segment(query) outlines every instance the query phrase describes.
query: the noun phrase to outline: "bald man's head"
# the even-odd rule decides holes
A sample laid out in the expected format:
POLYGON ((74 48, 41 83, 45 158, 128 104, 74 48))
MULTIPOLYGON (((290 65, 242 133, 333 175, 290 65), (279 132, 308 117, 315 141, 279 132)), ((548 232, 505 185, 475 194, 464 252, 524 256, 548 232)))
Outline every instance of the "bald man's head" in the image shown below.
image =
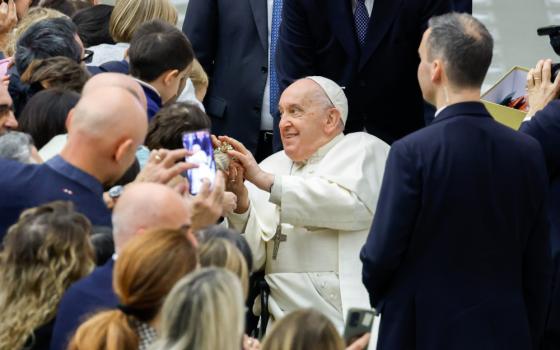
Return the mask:
MULTIPOLYGON (((177 193, 168 187, 164 185, 152 183, 139 183, 127 186, 114 208, 112 217, 115 246, 117 253, 132 237, 149 229, 155 229, 164 228, 177 229, 183 227, 189 227, 191 224, 191 215, 186 201, 177 193)), ((194 238, 189 230, 189 237, 194 240, 194 238)))
POLYGON ((93 90, 82 96, 75 108, 70 113, 67 121, 68 135, 68 140, 67 144, 61 153, 67 160, 98 178, 104 184, 110 184, 121 177, 134 161, 136 148, 144 142, 147 131, 147 118, 144 110, 136 98, 127 90, 120 87, 111 86, 106 88, 93 90))
POLYGON ((120 87, 127 90, 139 100, 145 111, 147 109, 147 100, 142 88, 138 82, 133 78, 127 75, 118 73, 100 73, 90 78, 83 88, 82 96, 89 94, 90 92, 110 87, 120 87))

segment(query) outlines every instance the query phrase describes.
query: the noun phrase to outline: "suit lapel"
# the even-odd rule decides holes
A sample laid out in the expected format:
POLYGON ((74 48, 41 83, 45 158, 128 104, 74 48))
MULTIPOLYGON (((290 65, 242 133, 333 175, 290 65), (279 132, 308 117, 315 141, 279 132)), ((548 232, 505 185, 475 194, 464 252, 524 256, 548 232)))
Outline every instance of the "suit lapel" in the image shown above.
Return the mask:
POLYGON ((344 48, 350 57, 359 57, 359 50, 355 32, 350 0, 328 0, 326 1, 328 8, 329 20, 332 32, 337 38, 344 48))
POLYGON ((268 21, 267 0, 249 0, 250 5, 256 26, 260 41, 265 51, 268 51, 268 21))
POLYGON ((378 46, 397 16, 399 9, 401 8, 402 0, 375 0, 372 13, 370 20, 364 48, 360 60, 359 69, 362 69, 378 46))

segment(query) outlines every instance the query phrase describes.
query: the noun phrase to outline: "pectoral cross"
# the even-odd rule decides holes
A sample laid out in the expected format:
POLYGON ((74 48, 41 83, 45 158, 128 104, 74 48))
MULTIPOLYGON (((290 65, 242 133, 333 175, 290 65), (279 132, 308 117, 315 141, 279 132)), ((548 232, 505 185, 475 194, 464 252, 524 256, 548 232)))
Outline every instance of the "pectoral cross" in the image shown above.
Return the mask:
POLYGON ((287 235, 281 233, 281 224, 279 223, 274 237, 273 238, 273 242, 274 242, 272 258, 275 260, 277 259, 278 252, 281 242, 285 242, 287 239, 287 235))

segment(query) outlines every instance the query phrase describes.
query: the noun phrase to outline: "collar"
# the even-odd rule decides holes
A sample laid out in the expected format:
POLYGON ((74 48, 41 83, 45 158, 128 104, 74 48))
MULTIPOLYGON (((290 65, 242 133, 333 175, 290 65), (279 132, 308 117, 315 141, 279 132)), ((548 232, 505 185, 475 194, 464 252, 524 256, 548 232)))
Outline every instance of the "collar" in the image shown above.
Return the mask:
POLYGON ((459 116, 465 116, 467 115, 475 117, 481 117, 492 118, 484 106, 481 102, 461 102, 459 103, 453 104, 445 107, 437 116, 432 122, 432 124, 454 117, 459 116))
POLYGON ((315 153, 311 155, 308 159, 301 162, 293 162, 298 166, 302 166, 311 163, 315 163, 321 160, 334 146, 344 138, 344 134, 340 133, 327 143, 319 148, 315 153))
POLYGON ((437 118, 438 115, 449 106, 446 105, 442 107, 437 110, 434 115, 434 118, 437 118))
POLYGON ((93 191, 101 197, 103 194, 103 187, 101 183, 94 177, 69 163, 65 160, 59 155, 58 155, 48 160, 45 164, 56 172, 63 176, 72 180, 93 191))
POLYGON ((141 86, 150 90, 151 90, 157 94, 157 96, 161 98, 161 96, 157 89, 150 84, 141 80, 134 78, 141 86))

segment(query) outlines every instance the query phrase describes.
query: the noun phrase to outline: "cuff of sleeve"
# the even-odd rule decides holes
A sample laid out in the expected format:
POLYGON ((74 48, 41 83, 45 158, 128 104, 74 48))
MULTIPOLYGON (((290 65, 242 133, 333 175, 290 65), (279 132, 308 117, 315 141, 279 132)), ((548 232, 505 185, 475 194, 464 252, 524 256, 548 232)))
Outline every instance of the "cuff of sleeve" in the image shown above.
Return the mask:
POLYGON ((228 221, 236 228, 240 227, 244 227, 249 217, 250 211, 250 205, 249 208, 246 212, 240 214, 236 213, 232 213, 227 216, 228 221))
POLYGON ((282 177, 280 176, 275 176, 273 186, 272 184, 269 201, 279 206, 281 205, 282 191, 282 177))

